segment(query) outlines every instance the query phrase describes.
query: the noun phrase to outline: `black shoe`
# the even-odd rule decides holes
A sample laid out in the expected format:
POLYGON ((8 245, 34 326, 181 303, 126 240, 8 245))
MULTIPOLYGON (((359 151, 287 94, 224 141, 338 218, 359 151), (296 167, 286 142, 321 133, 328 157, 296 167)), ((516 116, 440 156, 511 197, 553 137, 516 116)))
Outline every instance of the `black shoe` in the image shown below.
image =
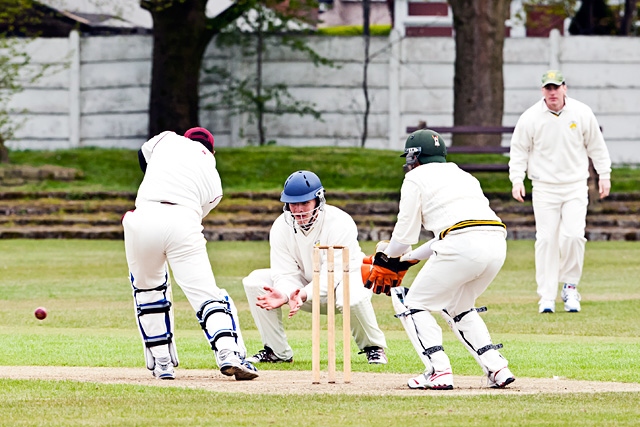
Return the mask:
POLYGON ((249 362, 254 364, 257 363, 293 363, 293 357, 286 359, 282 359, 275 355, 273 351, 270 347, 266 346, 261 350, 253 356, 246 359, 249 362))

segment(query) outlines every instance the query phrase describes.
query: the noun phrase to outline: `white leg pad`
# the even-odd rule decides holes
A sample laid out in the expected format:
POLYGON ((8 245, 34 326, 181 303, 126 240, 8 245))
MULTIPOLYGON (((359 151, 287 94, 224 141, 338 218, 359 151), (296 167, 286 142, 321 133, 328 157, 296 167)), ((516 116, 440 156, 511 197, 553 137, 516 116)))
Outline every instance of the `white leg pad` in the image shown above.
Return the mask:
POLYGON ((132 282, 134 302, 139 329, 143 343, 144 354, 147 368, 152 371, 155 367, 155 358, 160 357, 170 357, 174 366, 178 366, 179 362, 173 336, 173 329, 174 325, 171 299, 171 286, 168 280, 162 285, 152 289, 137 289, 132 282))
POLYGON ((445 311, 441 312, 443 317, 456 336, 464 345, 476 360, 483 370, 486 375, 506 367, 508 363, 497 350, 503 346, 501 344, 495 345, 492 343, 490 335, 486 325, 475 308, 458 316, 454 319, 445 311))
POLYGON ((237 310, 232 300, 226 291, 221 289, 219 299, 205 301, 196 314, 199 322, 212 349, 216 354, 221 350, 230 350, 236 353, 242 358, 246 357, 246 351, 239 326, 237 310))
POLYGON ((231 312, 231 314, 237 335, 237 339, 236 342, 241 358, 246 358, 246 349, 244 341, 242 336, 238 313, 237 308, 234 302, 225 289, 220 289, 220 291, 228 302, 231 312))
POLYGON ((451 368, 449 359, 442 347, 442 331, 429 311, 419 311, 415 312, 407 308, 404 304, 404 297, 409 289, 401 287, 397 287, 391 289, 391 298, 396 317, 400 320, 409 338, 425 367, 425 373, 430 374, 436 371, 444 371, 451 368))
POLYGON ((144 345, 145 357, 146 365, 149 370, 155 369, 155 360, 166 355, 166 351, 168 351, 170 359, 174 367, 177 367, 179 363, 176 346, 174 340, 164 348, 160 347, 155 347, 151 348, 144 345))

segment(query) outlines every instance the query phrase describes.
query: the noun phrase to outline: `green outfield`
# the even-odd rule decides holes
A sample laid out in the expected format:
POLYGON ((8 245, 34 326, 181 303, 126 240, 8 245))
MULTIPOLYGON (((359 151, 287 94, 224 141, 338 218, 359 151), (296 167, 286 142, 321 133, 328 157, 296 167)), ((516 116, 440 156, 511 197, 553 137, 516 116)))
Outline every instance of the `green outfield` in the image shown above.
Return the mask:
MULTIPOLYGON (((233 393, 232 381, 228 393, 176 387, 44 380, 4 379, 0 376, 0 426, 151 426, 204 425, 371 426, 444 425, 448 426, 541 425, 635 426, 640 416, 640 392, 567 393, 507 394, 497 392, 478 396, 447 395, 443 392, 419 392, 412 396, 286 395, 233 393)), ((122 241, 59 240, 0 240, 0 366, 61 366, 142 368, 144 361, 134 316, 122 241), (32 315, 37 306, 46 306, 50 315, 42 322, 32 315)), ((566 378, 578 380, 640 383, 640 316, 637 305, 640 299, 640 244, 635 242, 588 242, 582 286, 582 312, 575 314, 538 315, 534 282, 533 241, 509 241, 508 261, 492 286, 477 303, 490 308, 483 316, 496 342, 502 342, 513 373, 519 378, 566 378)), ((210 258, 220 287, 226 288, 237 304, 248 349, 253 352, 262 346, 246 302, 240 279, 252 270, 268 265, 268 244, 264 242, 209 242, 210 258)), ((407 378, 421 372, 422 366, 384 295, 373 298, 381 328, 387 333, 390 363, 386 366, 369 366, 363 357, 353 354, 354 372, 384 372, 406 374, 407 378)), ((177 375, 193 370, 214 369, 213 357, 190 307, 179 288, 175 287, 177 344, 181 362, 177 375)), ((295 364, 259 366, 261 370, 290 370, 310 379, 310 314, 304 313, 284 322, 295 354, 295 364)), ((481 377, 481 370, 448 329, 444 329, 444 342, 456 375, 481 377)), ((366 251, 373 250, 374 241, 362 243, 366 251)), ((416 270, 409 272, 409 283, 416 270)))
MULTIPOLYGON (((405 160, 399 157, 400 151, 359 148, 335 147, 317 147, 252 146, 241 148, 216 147, 217 168, 221 176, 225 192, 270 190, 280 192, 285 179, 296 170, 305 169, 317 172, 329 194, 333 191, 399 191, 403 176, 402 166, 405 160)), ((136 152, 132 150, 116 149, 82 148, 76 149, 49 151, 10 151, 11 166, 0 164, 0 168, 13 167, 22 165, 33 166, 51 165, 77 169, 83 176, 75 181, 62 181, 46 180, 3 188, 4 191, 128 191, 135 192, 142 178, 136 152)), ((612 173, 612 193, 638 192, 640 168, 634 167, 616 167, 612 173)), ((483 172, 474 174, 480 181, 485 192, 511 192, 511 185, 506 172, 483 172)), ((508 163, 508 155, 484 155, 452 154, 447 157, 449 161, 460 163, 508 163)))

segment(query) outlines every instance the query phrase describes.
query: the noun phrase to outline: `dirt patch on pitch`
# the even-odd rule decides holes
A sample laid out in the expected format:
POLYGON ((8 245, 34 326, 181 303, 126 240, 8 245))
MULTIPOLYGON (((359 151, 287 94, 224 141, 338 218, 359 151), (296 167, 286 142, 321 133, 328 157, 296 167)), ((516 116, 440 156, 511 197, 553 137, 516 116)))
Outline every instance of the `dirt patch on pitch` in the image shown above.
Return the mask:
POLYGON ((625 383, 569 380, 562 378, 519 378, 507 388, 498 390, 487 388, 482 377, 454 376, 455 389, 450 391, 436 391, 412 390, 407 387, 406 382, 410 375, 406 374, 368 373, 353 372, 351 384, 344 384, 339 374, 336 384, 327 384, 325 372, 320 384, 312 384, 310 372, 294 371, 261 371, 259 378, 251 381, 237 381, 212 370, 195 370, 177 369, 175 381, 163 381, 153 378, 148 370, 141 368, 107 368, 28 366, 0 366, 0 377, 14 379, 65 380, 110 384, 125 384, 166 387, 179 387, 208 390, 215 392, 226 392, 256 394, 346 394, 363 395, 414 396, 426 393, 433 395, 529 394, 556 393, 640 392, 640 383, 625 383))

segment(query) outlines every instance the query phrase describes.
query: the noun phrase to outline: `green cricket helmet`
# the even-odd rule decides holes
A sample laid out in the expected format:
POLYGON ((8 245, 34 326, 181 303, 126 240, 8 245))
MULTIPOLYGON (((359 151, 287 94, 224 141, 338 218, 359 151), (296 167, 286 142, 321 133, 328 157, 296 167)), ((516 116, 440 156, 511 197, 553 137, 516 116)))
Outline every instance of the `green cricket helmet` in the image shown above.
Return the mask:
POLYGON ((410 134, 405 143, 405 150, 401 157, 406 157, 405 170, 410 170, 416 166, 416 160, 422 164, 438 162, 436 163, 442 163, 446 162, 446 158, 447 152, 444 140, 439 133, 428 129, 421 129, 410 134))

